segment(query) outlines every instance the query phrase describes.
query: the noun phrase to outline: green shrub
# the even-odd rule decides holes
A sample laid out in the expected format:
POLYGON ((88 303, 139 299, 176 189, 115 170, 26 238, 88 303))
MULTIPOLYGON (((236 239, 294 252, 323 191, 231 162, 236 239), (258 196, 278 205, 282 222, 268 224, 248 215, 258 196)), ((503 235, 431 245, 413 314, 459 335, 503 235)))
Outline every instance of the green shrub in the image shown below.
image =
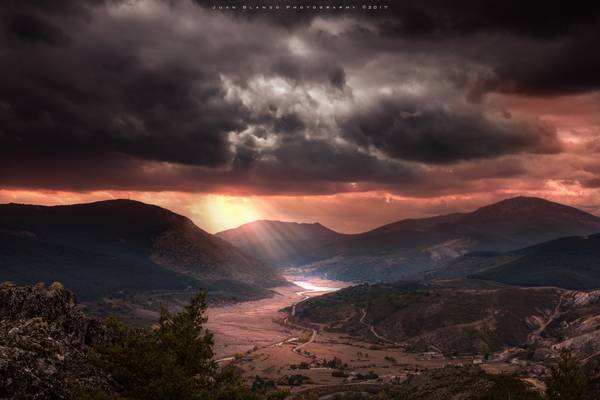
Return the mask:
POLYGON ((493 382, 493 383, 480 398, 480 400, 504 400, 508 399, 515 400, 542 400, 542 396, 528 385, 516 377, 509 375, 489 375, 493 382))
POLYGON ((596 399, 592 393, 592 389, 589 379, 573 355, 568 351, 562 350, 558 364, 552 370, 551 376, 546 383, 547 387, 546 394, 548 400, 592 400, 596 399))
MULTIPOLYGON (((132 400, 163 400, 167 399, 188 400, 258 400, 267 398, 245 387, 236 373, 230 368, 219 371, 213 359, 213 336, 204 329, 206 305, 205 293, 201 292, 179 313, 173 315, 163 308, 157 325, 151 330, 130 328, 118 320, 111 317, 105 322, 109 332, 108 339, 94 344, 90 356, 94 364, 110 375, 116 383, 123 399, 132 400)), ((95 394, 91 399, 102 398, 95 394)))

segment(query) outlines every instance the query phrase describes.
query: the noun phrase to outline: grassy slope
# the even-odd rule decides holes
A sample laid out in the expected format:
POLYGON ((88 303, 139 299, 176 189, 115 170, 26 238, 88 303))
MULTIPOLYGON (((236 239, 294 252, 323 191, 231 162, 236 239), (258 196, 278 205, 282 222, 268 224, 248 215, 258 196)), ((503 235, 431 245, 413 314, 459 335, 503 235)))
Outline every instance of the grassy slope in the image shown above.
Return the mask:
POLYGON ((391 340, 405 342, 415 350, 425 350, 431 344, 449 353, 480 353, 498 350, 506 346, 520 346, 526 342, 528 334, 536 328, 529 321, 531 316, 543 316, 552 311, 559 300, 560 291, 553 289, 522 289, 514 288, 469 290, 463 289, 434 289, 406 283, 363 285, 342 290, 336 293, 309 300, 298 305, 296 311, 297 318, 324 323, 334 323, 353 315, 351 319, 336 326, 343 331, 369 337, 368 329, 359 323, 360 309, 365 309, 367 314, 366 323, 374 326, 378 333, 391 340))

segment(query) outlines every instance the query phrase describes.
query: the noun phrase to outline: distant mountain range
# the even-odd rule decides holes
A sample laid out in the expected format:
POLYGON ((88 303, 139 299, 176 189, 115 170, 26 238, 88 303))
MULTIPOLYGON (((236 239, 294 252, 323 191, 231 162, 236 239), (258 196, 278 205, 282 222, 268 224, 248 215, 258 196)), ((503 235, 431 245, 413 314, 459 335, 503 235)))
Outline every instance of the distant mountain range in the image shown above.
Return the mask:
POLYGON ((344 236, 318 223, 313 224, 264 220, 261 220, 246 224, 236 228, 223 231, 215 235, 231 243, 248 254, 262 260, 282 266, 298 264, 310 260, 311 254, 323 246, 337 241, 344 236))
POLYGON ((160 207, 129 200, 115 200, 67 206, 0 205, 0 281, 9 280, 20 284, 59 281, 72 288, 83 301, 109 296, 153 292, 188 292, 200 287, 208 289, 213 299, 243 300, 269 295, 269 288, 286 282, 270 266, 295 267, 309 274, 344 280, 369 282, 415 279, 441 280, 470 278, 524 286, 558 286, 571 289, 588 289, 600 287, 600 234, 600 218, 577 209, 538 198, 518 197, 499 202, 468 213, 459 213, 428 218, 403 220, 360 234, 340 234, 321 225, 271 221, 258 221, 212 235, 197 227, 187 218, 160 207))
POLYGON ((425 271, 440 268, 452 260, 472 251, 503 252, 525 247, 565 236, 588 235, 600 232, 600 218, 575 208, 533 197, 516 197, 486 206, 469 213, 458 213, 422 219, 408 219, 386 225, 368 232, 351 235, 339 234, 320 225, 310 225, 281 222, 263 221, 247 224, 239 228, 216 234, 261 259, 275 261, 279 266, 300 265, 306 272, 337 279, 356 281, 373 281, 422 278, 425 271))
POLYGON ((209 297, 241 300, 269 295, 269 288, 286 282, 266 264, 242 252, 229 243, 202 230, 187 218, 160 207, 129 200, 111 200, 93 203, 54 207, 13 204, 0 205, 0 281, 11 281, 21 284, 58 281, 73 289, 80 299, 87 300, 118 294, 138 293, 148 291, 184 291, 201 287, 209 290, 209 297))
POLYGON ((470 278, 494 281, 507 284, 523 286, 550 286, 571 289, 593 289, 600 288, 600 234, 588 236, 576 236, 557 239, 514 251, 499 253, 476 252, 467 254, 454 260, 445 267, 433 273, 431 278, 444 279, 470 278))

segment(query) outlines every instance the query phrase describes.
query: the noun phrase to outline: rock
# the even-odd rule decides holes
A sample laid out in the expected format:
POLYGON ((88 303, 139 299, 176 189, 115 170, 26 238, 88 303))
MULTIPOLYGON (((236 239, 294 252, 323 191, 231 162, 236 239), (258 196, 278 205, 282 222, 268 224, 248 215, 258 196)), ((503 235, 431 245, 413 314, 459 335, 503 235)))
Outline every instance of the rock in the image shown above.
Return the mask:
POLYGON ((86 341, 89 342, 102 332, 101 325, 98 321, 87 319, 77 306, 73 294, 57 282, 46 288, 43 284, 25 287, 19 287, 9 283, 0 284, 0 383, 0 399, 68 399, 74 390, 102 390, 108 393, 113 392, 111 380, 88 361, 86 341))

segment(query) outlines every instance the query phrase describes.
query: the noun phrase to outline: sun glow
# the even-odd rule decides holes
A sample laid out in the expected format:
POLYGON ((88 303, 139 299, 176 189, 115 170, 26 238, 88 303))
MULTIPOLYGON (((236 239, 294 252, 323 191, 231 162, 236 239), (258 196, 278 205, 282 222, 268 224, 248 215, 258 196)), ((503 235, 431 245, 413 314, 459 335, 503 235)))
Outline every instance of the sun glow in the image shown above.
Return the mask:
POLYGON ((202 221, 202 227, 210 232, 216 232, 227 229, 236 227, 249 222, 264 218, 263 211, 264 206, 257 200, 249 197, 243 197, 219 195, 208 195, 203 197, 200 201, 191 207, 192 219, 202 221))

